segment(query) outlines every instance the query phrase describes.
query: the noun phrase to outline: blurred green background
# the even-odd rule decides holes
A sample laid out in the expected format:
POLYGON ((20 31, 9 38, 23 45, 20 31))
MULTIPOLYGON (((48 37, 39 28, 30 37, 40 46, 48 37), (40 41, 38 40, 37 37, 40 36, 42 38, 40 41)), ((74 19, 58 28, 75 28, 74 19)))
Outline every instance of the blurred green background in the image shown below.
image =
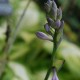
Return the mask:
MULTIPOLYGON (((3 76, 0 80, 44 80, 44 78, 48 69, 50 63, 52 48, 52 43, 48 41, 44 41, 37 38, 35 34, 37 30, 38 31, 42 31, 45 32, 43 27, 46 22, 46 15, 44 11, 44 3, 48 0, 32 0, 30 4, 20 25, 20 28, 18 32, 17 33, 17 37, 14 43, 11 51, 9 55, 9 60, 6 67, 5 72, 3 76)), ((62 80, 80 80, 80 0, 55 0, 59 8, 59 6, 62 8, 63 12, 63 19, 65 22, 64 29, 64 33, 63 40, 60 45, 57 51, 56 58, 57 56, 57 60, 60 60, 58 63, 58 61, 56 62, 56 66, 59 68, 61 60, 66 60, 65 61, 64 65, 62 68, 58 73, 59 79, 62 80)), ((11 29, 14 29, 26 5, 28 1, 29 0, 10 0, 10 4, 11 4, 13 8, 13 12, 12 16, 9 17, 9 22, 11 29)), ((4 17, 0 17, 0 54, 3 54, 3 48, 5 44, 5 40, 6 36, 5 35, 7 24, 6 18, 4 17)), ((48 80, 51 80, 51 76, 50 79, 48 80)))

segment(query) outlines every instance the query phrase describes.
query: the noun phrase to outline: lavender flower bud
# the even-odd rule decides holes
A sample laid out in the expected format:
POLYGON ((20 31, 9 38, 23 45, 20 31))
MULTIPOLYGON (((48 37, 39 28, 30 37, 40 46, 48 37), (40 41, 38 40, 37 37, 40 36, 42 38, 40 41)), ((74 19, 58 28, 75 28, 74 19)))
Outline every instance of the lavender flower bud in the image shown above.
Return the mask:
POLYGON ((51 9, 52 5, 52 1, 50 0, 48 0, 47 3, 44 4, 45 6, 46 13, 47 11, 49 13, 51 9))
POLYGON ((57 11, 57 19, 60 19, 61 21, 62 17, 62 11, 60 7, 57 11))
POLYGON ((54 74, 52 78, 52 80, 59 80, 59 79, 57 75, 56 69, 54 67, 54 74))
POLYGON ((47 22, 44 26, 44 27, 46 31, 46 32, 50 32, 50 27, 47 22))
POLYGON ((36 35, 38 38, 45 40, 53 41, 53 39, 48 37, 45 33, 41 32, 37 32, 36 35))
POLYGON ((60 25, 61 25, 61 21, 59 19, 54 22, 51 18, 47 18, 48 23, 51 27, 55 29, 59 29, 60 25))
POLYGON ((55 24, 55 28, 58 29, 59 29, 60 25, 61 27, 61 22, 58 18, 58 20, 56 20, 55 24))
POLYGON ((54 23, 54 21, 50 18, 48 16, 47 20, 49 25, 52 26, 54 23))
POLYGON ((52 4, 51 15, 54 17, 52 17, 55 21, 57 17, 57 6, 55 2, 54 1, 54 0, 52 2, 52 4))

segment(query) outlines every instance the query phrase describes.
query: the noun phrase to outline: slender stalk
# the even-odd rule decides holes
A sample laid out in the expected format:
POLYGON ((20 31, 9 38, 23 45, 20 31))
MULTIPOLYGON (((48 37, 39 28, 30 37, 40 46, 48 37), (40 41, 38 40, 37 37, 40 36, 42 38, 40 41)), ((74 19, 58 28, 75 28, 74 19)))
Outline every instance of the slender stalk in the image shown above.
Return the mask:
POLYGON ((17 34, 17 32, 18 32, 20 28, 20 24, 24 16, 29 5, 32 0, 29 0, 28 3, 27 3, 25 8, 16 26, 12 33, 13 35, 10 37, 9 37, 4 50, 3 55, 3 60, 2 58, 3 61, 2 66, 0 70, 1 70, 0 74, 0 78, 2 76, 7 63, 9 54, 11 50, 13 44, 16 38, 17 34))
POLYGON ((47 72, 46 76, 44 80, 48 80, 50 74, 52 69, 54 60, 55 60, 55 56, 57 48, 57 34, 58 36, 57 31, 56 29, 55 32, 53 41, 53 45, 54 47, 53 48, 51 60, 49 70, 47 72))
POLYGON ((9 39, 7 45, 6 44, 7 51, 4 51, 4 55, 5 53, 9 54, 11 50, 13 44, 16 38, 18 31, 19 33, 20 28, 20 24, 24 16, 29 5, 31 1, 32 0, 29 0, 28 3, 27 3, 25 8, 17 24, 15 28, 12 33, 12 35, 9 39))

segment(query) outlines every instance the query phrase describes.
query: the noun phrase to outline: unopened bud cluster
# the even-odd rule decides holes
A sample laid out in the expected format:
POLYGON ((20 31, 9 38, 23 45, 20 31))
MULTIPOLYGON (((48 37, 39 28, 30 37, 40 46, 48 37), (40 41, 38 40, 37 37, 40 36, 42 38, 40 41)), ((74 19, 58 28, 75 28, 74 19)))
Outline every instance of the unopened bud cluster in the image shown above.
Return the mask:
MULTIPOLYGON (((45 7, 44 5, 46 13, 46 18, 47 22, 44 26, 45 32, 46 30, 47 34, 44 33, 39 31, 36 33, 37 37, 44 40, 48 40, 53 42, 54 44, 54 49, 56 49, 57 51, 58 46, 62 40, 62 35, 59 34, 63 34, 64 21, 62 19, 62 9, 60 7, 58 8, 54 0, 48 0, 46 4, 45 2, 45 7), (58 35, 60 35, 59 37, 58 39, 58 35), (49 35, 52 37, 47 36, 49 35)), ((54 74, 52 78, 52 80, 59 80, 57 76, 57 72, 55 68, 54 67, 54 72, 53 70, 54 74)), ((46 78, 45 76, 45 80, 48 80, 47 76, 46 78)), ((55 52, 55 51, 56 50, 52 51, 55 52)), ((53 54, 52 57, 53 59, 53 54)))
POLYGON ((48 34, 52 36, 52 38, 48 37, 45 33, 41 32, 40 31, 36 33, 37 37, 38 37, 45 40, 53 41, 54 34, 54 30, 57 30, 58 32, 62 30, 63 30, 64 21, 62 19, 62 11, 60 7, 58 8, 55 2, 53 1, 55 0, 48 0, 46 4, 45 2, 45 8, 46 14, 47 22, 44 26, 45 29, 48 34))

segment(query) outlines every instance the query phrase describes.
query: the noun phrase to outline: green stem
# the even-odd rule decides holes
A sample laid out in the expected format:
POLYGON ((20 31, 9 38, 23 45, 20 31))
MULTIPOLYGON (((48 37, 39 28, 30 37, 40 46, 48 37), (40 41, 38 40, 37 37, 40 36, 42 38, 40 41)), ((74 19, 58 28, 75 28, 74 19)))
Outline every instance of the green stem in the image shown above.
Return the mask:
POLYGON ((29 0, 25 7, 25 9, 24 9, 22 14, 17 24, 16 25, 15 29, 12 31, 12 35, 9 39, 6 46, 6 51, 4 51, 4 55, 6 52, 8 56, 12 48, 14 42, 16 38, 18 33, 21 28, 20 29, 21 25, 20 27, 21 22, 23 19, 27 9, 31 1, 32 0, 29 0))
POLYGON ((58 34, 56 29, 55 32, 53 42, 54 47, 53 48, 51 60, 50 66, 48 71, 47 72, 46 76, 44 80, 48 80, 50 74, 53 66, 53 61, 55 60, 55 56, 57 48, 57 36, 58 34))
MULTIPOLYGON (((27 3, 25 8, 16 26, 12 33, 14 34, 10 37, 9 38, 6 44, 5 48, 3 52, 3 62, 1 67, 0 68, 1 68, 0 71, 1 69, 0 74, 0 79, 2 77, 4 70, 6 66, 8 60, 7 59, 11 50, 13 44, 17 36, 17 34, 20 29, 20 24, 24 16, 29 5, 32 0, 29 0, 28 3, 27 3)), ((0 61, 0 63, 1 63, 1 62, 0 61)))

